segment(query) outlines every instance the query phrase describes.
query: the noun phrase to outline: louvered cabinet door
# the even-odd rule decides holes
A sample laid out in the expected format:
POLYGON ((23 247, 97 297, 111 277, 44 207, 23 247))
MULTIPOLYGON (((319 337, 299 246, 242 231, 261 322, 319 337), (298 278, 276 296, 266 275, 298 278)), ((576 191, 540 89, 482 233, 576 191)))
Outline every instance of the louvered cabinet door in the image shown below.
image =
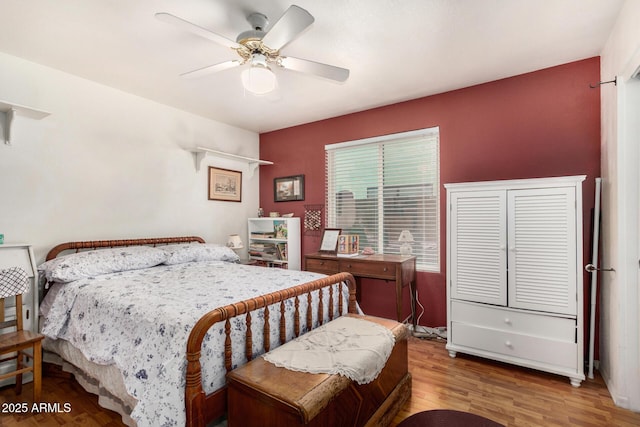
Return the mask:
POLYGON ((562 187, 556 188, 517 190, 508 191, 508 297, 510 307, 571 315, 576 315, 576 200, 574 188, 562 187))
POLYGON ((506 214, 506 190, 482 191, 456 192, 451 195, 450 204, 450 242, 450 273, 451 297, 455 299, 501 305, 507 305, 507 271, 506 242, 507 237, 506 214))

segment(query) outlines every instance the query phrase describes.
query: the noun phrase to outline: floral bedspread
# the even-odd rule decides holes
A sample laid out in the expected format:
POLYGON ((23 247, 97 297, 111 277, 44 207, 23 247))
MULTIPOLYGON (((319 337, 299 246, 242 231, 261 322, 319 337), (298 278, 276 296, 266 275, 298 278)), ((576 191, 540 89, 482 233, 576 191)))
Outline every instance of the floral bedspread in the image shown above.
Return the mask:
MULTIPOLYGON (((314 280, 324 276, 316 273, 250 266, 219 261, 157 266, 150 268, 108 274, 77 280, 64 285, 56 296, 43 326, 42 333, 51 338, 67 340, 81 350, 86 358, 93 362, 103 364, 116 364, 121 371, 128 391, 138 402, 131 415, 139 427, 180 426, 185 425, 184 397, 186 358, 186 344, 191 328, 202 315, 211 310, 224 305, 314 280)), ((210 329, 203 345, 203 387, 208 394, 225 384, 223 323, 210 329)), ((234 344, 243 339, 246 327, 242 318, 232 323, 234 346, 234 366, 246 362, 243 344, 234 344)), ((255 349, 262 345, 263 312, 252 313, 252 325, 255 349)), ((271 348, 278 346, 278 327, 272 327, 271 348)), ((270 317, 275 321, 279 316, 279 307, 270 307, 270 317)), ((294 306, 292 301, 287 301, 287 317, 292 319, 294 306)), ((289 339, 293 338, 293 321, 287 321, 289 339)), ((306 298, 300 298, 300 310, 306 310, 306 298)), ((328 308, 328 292, 324 292, 324 306, 328 308)), ((317 304, 317 294, 312 303, 317 304)))

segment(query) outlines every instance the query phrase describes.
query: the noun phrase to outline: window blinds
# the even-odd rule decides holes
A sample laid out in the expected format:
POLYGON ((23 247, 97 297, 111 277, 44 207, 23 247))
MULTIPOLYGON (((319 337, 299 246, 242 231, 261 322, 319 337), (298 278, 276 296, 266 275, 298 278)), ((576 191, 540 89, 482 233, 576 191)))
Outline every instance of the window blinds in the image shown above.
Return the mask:
POLYGON ((370 247, 378 253, 399 254, 401 243, 398 238, 402 230, 409 230, 413 236, 412 251, 417 258, 417 269, 429 271, 439 271, 439 130, 437 127, 415 131, 335 144, 325 146, 327 227, 341 228, 343 234, 359 234, 361 248, 370 247))

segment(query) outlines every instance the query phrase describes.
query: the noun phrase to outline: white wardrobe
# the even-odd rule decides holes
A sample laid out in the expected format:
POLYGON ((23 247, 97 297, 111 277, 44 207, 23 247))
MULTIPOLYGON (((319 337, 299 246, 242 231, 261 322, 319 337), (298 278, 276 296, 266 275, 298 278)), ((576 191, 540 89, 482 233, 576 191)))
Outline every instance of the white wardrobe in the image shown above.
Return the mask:
POLYGON ((461 352, 568 376, 573 386, 578 387, 584 378, 583 337, 582 186, 585 176, 445 184, 447 192, 447 348, 451 357, 461 352))

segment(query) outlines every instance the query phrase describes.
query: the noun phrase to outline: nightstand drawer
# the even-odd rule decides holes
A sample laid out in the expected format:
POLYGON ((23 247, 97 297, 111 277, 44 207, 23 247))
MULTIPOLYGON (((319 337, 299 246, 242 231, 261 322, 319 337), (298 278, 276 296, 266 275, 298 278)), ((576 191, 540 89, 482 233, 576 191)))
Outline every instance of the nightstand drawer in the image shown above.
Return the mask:
POLYGON ((305 267, 307 271, 311 271, 320 273, 331 274, 335 274, 339 272, 339 265, 338 261, 334 260, 324 259, 310 258, 306 258, 306 263, 305 267))
POLYGON ((340 260, 340 271, 352 273, 352 274, 365 277, 369 276, 381 279, 386 279, 395 280, 396 276, 396 264, 392 263, 378 262, 369 262, 353 260, 340 260))

